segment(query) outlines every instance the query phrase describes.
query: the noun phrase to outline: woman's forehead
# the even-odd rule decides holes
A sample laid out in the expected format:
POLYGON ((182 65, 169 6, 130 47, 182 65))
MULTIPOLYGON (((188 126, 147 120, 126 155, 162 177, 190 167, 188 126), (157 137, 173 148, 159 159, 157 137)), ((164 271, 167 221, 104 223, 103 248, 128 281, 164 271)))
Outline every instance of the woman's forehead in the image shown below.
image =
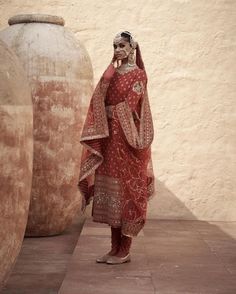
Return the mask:
POLYGON ((114 38, 113 43, 116 44, 121 44, 119 43, 125 44, 130 43, 123 37, 119 36, 119 37, 114 38))

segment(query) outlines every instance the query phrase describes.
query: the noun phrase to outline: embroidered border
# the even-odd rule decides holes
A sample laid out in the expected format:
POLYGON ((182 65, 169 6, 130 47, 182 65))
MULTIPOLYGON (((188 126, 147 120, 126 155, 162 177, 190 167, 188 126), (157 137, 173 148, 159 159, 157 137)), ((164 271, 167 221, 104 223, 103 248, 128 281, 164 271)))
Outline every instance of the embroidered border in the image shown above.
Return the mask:
POLYGON ((93 213, 92 213, 94 221, 99 222, 106 223, 114 227, 118 227, 121 226, 121 194, 122 192, 120 183, 118 179, 102 175, 96 175, 95 178, 94 196, 93 203, 93 213))
POLYGON ((141 220, 143 221, 133 223, 129 222, 122 222, 122 234, 123 234, 130 237, 136 237, 140 231, 144 226, 145 222, 145 220, 141 220))

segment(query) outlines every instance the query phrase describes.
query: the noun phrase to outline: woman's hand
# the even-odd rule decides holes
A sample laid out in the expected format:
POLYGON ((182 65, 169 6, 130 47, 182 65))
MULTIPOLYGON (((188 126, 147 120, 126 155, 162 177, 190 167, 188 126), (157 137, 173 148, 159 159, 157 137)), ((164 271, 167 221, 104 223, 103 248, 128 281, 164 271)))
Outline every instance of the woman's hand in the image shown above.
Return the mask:
POLYGON ((119 68, 122 62, 119 58, 118 60, 115 55, 114 55, 111 62, 114 66, 115 68, 119 68))

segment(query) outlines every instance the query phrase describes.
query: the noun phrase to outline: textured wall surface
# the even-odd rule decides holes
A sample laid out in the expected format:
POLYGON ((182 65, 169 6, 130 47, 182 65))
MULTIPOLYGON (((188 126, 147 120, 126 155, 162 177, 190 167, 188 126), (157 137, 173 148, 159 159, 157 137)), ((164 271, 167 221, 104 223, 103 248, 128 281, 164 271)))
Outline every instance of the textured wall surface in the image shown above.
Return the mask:
POLYGON ((129 30, 135 34, 140 44, 149 79, 149 94, 155 122, 155 140, 153 146, 153 155, 156 178, 157 194, 150 204, 149 217, 212 220, 236 220, 236 183, 235 179, 236 169, 236 103, 235 99, 236 85, 236 21, 236 0, 139 0, 135 1, 109 0, 98 1, 94 0, 53 0, 32 1, 26 0, 0 1, 1 14, 0 21, 0 28, 6 27, 8 18, 14 14, 35 12, 61 15, 65 18, 66 24, 84 43, 91 57, 94 69, 96 82, 112 57, 112 41, 114 34, 122 29, 129 30))

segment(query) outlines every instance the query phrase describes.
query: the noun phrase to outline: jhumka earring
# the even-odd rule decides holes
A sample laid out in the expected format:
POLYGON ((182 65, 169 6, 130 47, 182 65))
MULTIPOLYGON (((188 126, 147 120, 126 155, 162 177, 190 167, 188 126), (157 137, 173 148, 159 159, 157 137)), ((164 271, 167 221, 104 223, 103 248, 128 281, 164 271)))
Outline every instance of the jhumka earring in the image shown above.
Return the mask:
POLYGON ((135 61, 134 50, 131 50, 131 51, 128 57, 128 65, 130 66, 134 66, 135 65, 135 61))

